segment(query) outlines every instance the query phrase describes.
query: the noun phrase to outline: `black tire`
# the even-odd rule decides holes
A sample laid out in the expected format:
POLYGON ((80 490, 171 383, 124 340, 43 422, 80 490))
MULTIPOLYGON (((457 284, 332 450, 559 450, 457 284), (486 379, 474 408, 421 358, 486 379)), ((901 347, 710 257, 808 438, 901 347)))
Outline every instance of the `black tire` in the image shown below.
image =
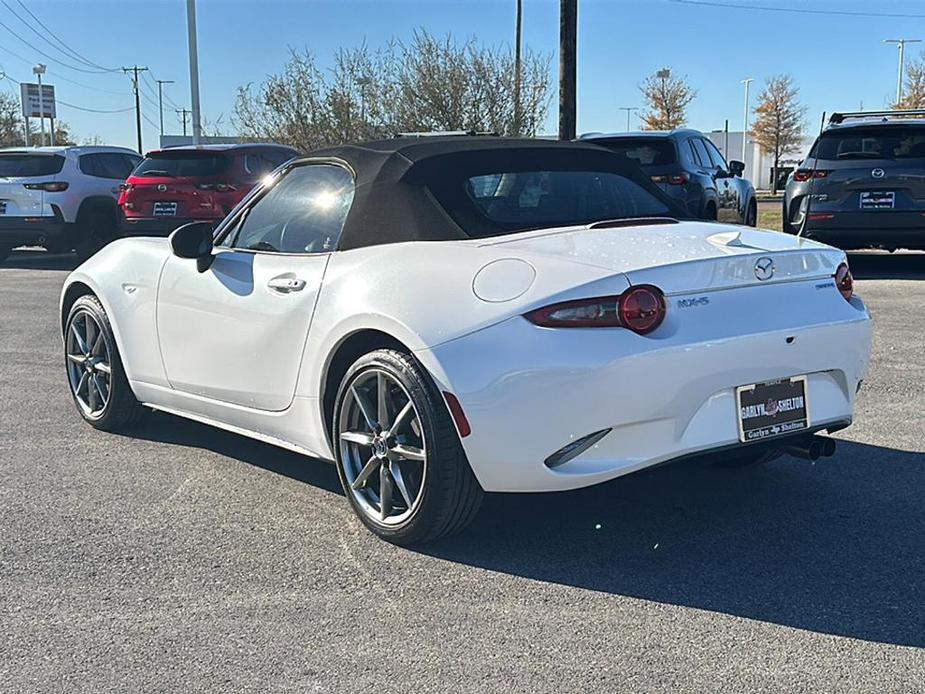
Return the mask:
POLYGON ((752 227, 757 227, 757 203, 753 200, 749 202, 745 218, 745 225, 752 227))
MULTIPOLYGON (((471 522, 479 509, 483 493, 470 467, 460 443, 457 431, 442 396, 422 367, 408 354, 393 349, 380 349, 360 357, 348 370, 342 380, 335 403, 332 427, 338 472, 346 497, 357 516, 378 537, 397 545, 417 545, 459 531, 471 522), (358 498, 363 492, 353 490, 347 476, 344 449, 354 444, 341 442, 339 426, 350 416, 350 403, 354 403, 354 396, 346 397, 353 387, 359 388, 364 378, 369 379, 372 374, 383 374, 398 384, 409 398, 417 415, 411 422, 417 421, 426 454, 415 501, 405 507, 408 517, 396 524, 383 523, 361 504, 358 498)), ((379 465, 379 474, 389 467, 383 460, 379 465)), ((365 445, 355 444, 363 450, 365 445)))
POLYGON ((115 211, 102 205, 94 205, 80 212, 77 222, 78 232, 78 241, 75 245, 78 257, 83 261, 90 257, 111 241, 116 238, 118 230, 118 220, 115 211))
POLYGON ((69 387, 78 412, 85 421, 97 429, 113 432, 123 431, 130 428, 142 418, 146 411, 136 398, 127 380, 108 316, 98 299, 92 295, 85 295, 78 298, 70 309, 65 326, 65 362, 69 387), (100 329, 103 345, 108 352, 110 373, 109 377, 108 398, 100 411, 88 412, 74 390, 74 381, 72 375, 72 369, 81 367, 73 365, 73 360, 68 356, 73 346, 70 334, 76 321, 79 330, 81 318, 88 314, 100 329))
POLYGON ((12 252, 14 246, 8 245, 0 245, 0 262, 4 261, 9 257, 12 252))
POLYGON ((712 202, 708 202, 705 206, 703 215, 703 219, 707 221, 717 221, 717 210, 716 205, 712 202))

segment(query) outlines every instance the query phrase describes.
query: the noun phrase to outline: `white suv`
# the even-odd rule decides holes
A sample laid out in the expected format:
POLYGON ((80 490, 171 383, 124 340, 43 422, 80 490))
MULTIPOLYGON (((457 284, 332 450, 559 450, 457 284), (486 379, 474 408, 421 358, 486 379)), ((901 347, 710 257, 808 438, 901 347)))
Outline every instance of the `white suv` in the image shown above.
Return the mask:
POLYGON ((12 249, 21 245, 42 246, 51 252, 65 252, 75 249, 82 255, 88 255, 116 235, 119 228, 119 210, 117 204, 121 184, 142 159, 138 152, 118 147, 80 146, 0 149, 0 262, 7 257, 12 249))

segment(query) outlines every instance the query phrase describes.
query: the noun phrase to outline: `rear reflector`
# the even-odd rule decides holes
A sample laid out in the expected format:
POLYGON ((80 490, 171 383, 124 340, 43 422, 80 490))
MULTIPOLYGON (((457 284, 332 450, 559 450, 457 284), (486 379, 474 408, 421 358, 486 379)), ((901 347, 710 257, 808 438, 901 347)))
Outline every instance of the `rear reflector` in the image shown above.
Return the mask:
POLYGON ((461 438, 465 438, 471 434, 471 427, 456 396, 444 390, 443 395, 455 423, 458 431, 461 438))
POLYGON ((609 428, 604 430, 598 431, 571 442, 548 457, 543 463, 550 468, 555 468, 573 459, 593 446, 606 436, 612 430, 609 428))
POLYGON ((813 213, 808 216, 809 221, 826 221, 834 219, 835 215, 831 213, 813 213))

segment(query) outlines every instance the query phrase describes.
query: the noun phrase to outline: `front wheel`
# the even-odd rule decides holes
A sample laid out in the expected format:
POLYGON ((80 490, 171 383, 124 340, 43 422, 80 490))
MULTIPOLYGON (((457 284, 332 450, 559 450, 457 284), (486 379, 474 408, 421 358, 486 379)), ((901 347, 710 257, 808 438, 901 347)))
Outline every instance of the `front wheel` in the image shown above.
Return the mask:
POLYGON ((754 200, 749 203, 746 214, 745 219, 745 225, 752 227, 757 227, 757 205, 754 200))
POLYGON ((347 498, 355 513, 366 526, 382 539, 401 545, 419 544, 458 531, 473 519, 479 507, 483 493, 468 464, 452 420, 439 392, 429 377, 409 354, 383 348, 359 358, 345 374, 337 396, 332 427, 339 476, 347 498))
POLYGON ((87 295, 77 298, 68 315, 65 331, 65 360, 68 381, 73 400, 81 417, 93 427, 107 431, 120 431, 136 423, 144 413, 144 409, 134 396, 125 374, 109 320, 104 308, 95 296, 87 295))

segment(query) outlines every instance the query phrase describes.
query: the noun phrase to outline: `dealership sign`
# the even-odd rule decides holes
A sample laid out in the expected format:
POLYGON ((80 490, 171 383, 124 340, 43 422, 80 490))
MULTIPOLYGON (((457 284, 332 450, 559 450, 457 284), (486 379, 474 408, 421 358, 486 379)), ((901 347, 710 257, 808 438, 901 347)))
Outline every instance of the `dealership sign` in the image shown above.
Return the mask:
POLYGON ((21 95, 23 111, 23 115, 27 118, 37 117, 52 118, 56 118, 55 98, 54 85, 41 85, 42 92, 40 101, 39 94, 39 85, 34 83, 21 83, 21 95))

